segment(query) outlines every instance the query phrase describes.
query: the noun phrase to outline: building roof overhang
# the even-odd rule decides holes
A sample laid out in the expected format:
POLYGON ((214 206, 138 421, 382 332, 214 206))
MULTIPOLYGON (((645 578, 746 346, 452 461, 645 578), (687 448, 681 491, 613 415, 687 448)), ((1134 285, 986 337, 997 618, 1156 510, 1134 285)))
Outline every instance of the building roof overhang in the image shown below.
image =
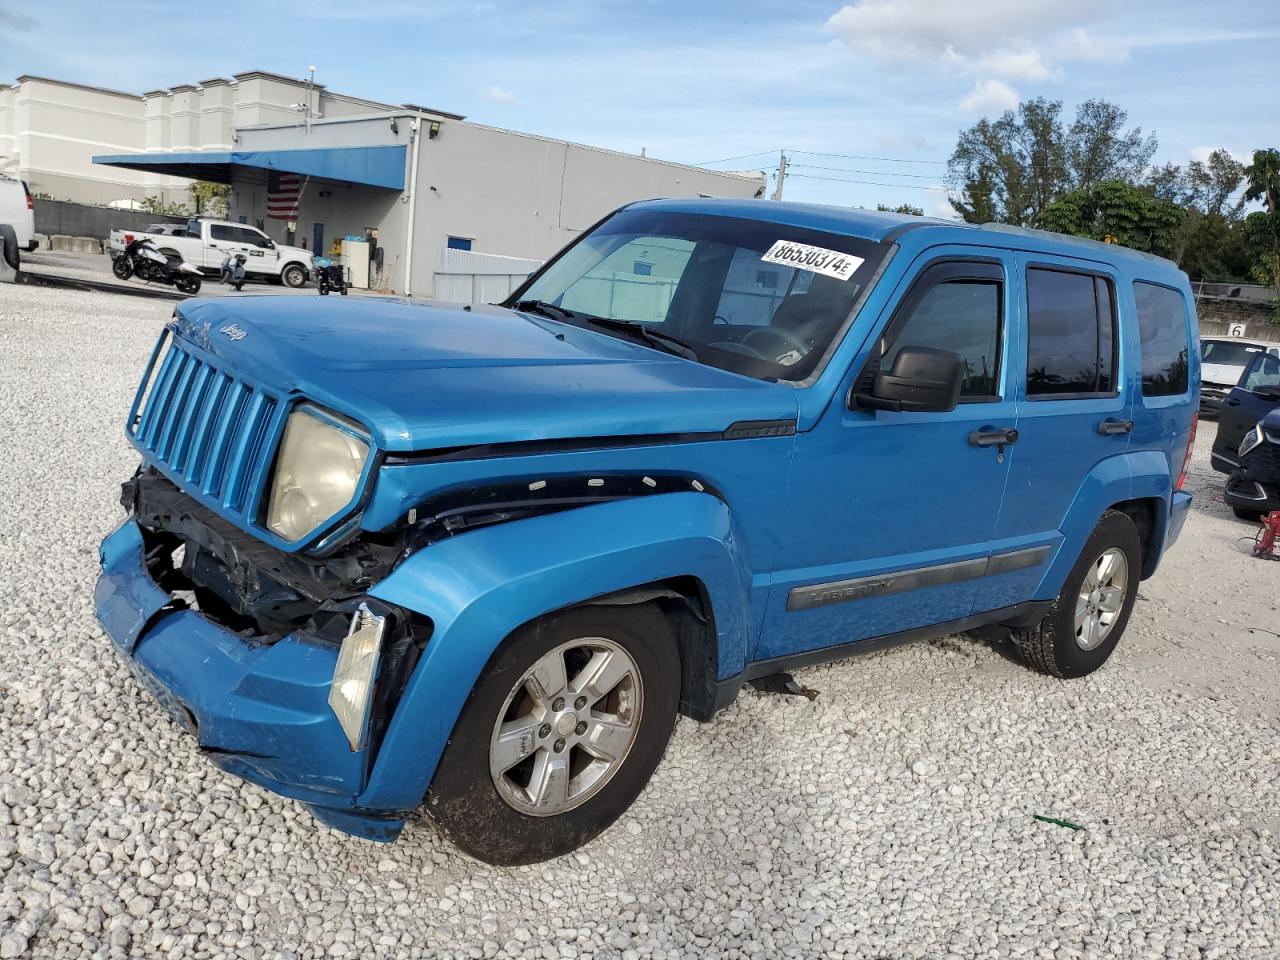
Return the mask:
POLYGON ((377 145, 373 146, 284 150, 224 151, 197 151, 93 156, 93 163, 174 176, 229 184, 238 168, 292 173, 304 176, 396 190, 404 190, 406 149, 404 145, 377 145))

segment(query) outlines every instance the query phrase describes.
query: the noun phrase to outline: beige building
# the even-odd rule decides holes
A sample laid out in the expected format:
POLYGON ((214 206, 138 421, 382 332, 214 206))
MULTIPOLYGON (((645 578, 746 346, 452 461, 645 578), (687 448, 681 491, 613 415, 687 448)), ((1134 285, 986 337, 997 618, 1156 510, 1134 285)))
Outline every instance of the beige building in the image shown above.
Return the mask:
POLYGON ((124 205, 151 195, 167 202, 187 203, 188 179, 93 164, 93 156, 132 153, 232 149, 238 128, 274 124, 305 125, 309 103, 312 119, 353 116, 395 109, 389 105, 328 91, 323 85, 260 71, 248 71, 231 79, 215 78, 139 94, 26 75, 9 84, 0 84, 0 173, 26 180, 35 196, 101 205, 124 205))

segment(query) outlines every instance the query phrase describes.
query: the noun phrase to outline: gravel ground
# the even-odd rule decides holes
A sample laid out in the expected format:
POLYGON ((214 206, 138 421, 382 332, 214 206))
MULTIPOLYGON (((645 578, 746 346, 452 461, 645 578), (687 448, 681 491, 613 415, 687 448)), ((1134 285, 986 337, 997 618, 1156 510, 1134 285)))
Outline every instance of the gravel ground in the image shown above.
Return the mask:
POLYGON ((1235 543, 1251 529, 1230 517, 1206 460, 1214 426, 1203 424, 1191 481, 1198 500, 1179 547, 1143 591, 1124 641, 1106 668, 1089 678, 1064 684, 1017 667, 1001 648, 957 637, 800 672, 817 701, 747 692, 710 726, 683 720, 650 788, 616 826, 576 855, 538 866, 499 871, 457 854, 428 823, 412 824, 394 846, 371 845, 324 828, 296 805, 215 770, 126 673, 91 613, 98 539, 118 521, 117 486, 135 465, 120 426, 143 362, 169 305, 113 296, 9 286, 0 290, 0 407, 5 441, 0 473, 0 957, 616 957, 980 957, 1273 958, 1280 955, 1280 816, 1277 812, 1280 638, 1248 628, 1280 629, 1280 567, 1246 558, 1235 543), (1036 813, 1084 825, 1079 832, 1032 819, 1036 813))

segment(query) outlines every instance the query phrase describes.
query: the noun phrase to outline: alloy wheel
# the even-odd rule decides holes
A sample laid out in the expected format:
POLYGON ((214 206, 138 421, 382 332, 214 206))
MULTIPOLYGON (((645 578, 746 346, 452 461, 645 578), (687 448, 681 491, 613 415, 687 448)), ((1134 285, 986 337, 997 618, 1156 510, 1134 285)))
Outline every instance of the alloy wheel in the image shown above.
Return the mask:
POLYGON ((1103 643, 1110 634, 1124 606, 1128 580, 1128 561, 1123 551, 1114 546, 1104 551, 1086 572, 1077 601, 1074 620, 1076 641, 1083 650, 1093 650, 1103 643))
POLYGON ((534 816, 555 816, 579 806, 602 789, 623 765, 638 733, 643 705, 643 690, 639 668, 629 653, 620 645, 603 637, 585 637, 566 642, 542 655, 525 673, 509 693, 492 731, 489 752, 490 774, 501 798, 518 812, 534 816))

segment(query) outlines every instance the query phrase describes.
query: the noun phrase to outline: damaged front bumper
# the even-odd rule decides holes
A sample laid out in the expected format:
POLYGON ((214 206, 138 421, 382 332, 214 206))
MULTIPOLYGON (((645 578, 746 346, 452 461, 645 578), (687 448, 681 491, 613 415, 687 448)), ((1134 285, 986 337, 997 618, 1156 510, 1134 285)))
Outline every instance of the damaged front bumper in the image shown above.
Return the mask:
POLYGON ((202 751, 222 769, 308 805, 322 822, 357 836, 384 842, 394 840, 404 825, 403 812, 361 809, 355 802, 366 782, 372 750, 352 751, 327 701, 338 653, 337 647, 298 630, 264 645, 215 623, 157 585, 147 566, 144 532, 131 516, 101 544, 102 573, 94 593, 98 617, 128 666, 176 721, 195 736, 202 751))

